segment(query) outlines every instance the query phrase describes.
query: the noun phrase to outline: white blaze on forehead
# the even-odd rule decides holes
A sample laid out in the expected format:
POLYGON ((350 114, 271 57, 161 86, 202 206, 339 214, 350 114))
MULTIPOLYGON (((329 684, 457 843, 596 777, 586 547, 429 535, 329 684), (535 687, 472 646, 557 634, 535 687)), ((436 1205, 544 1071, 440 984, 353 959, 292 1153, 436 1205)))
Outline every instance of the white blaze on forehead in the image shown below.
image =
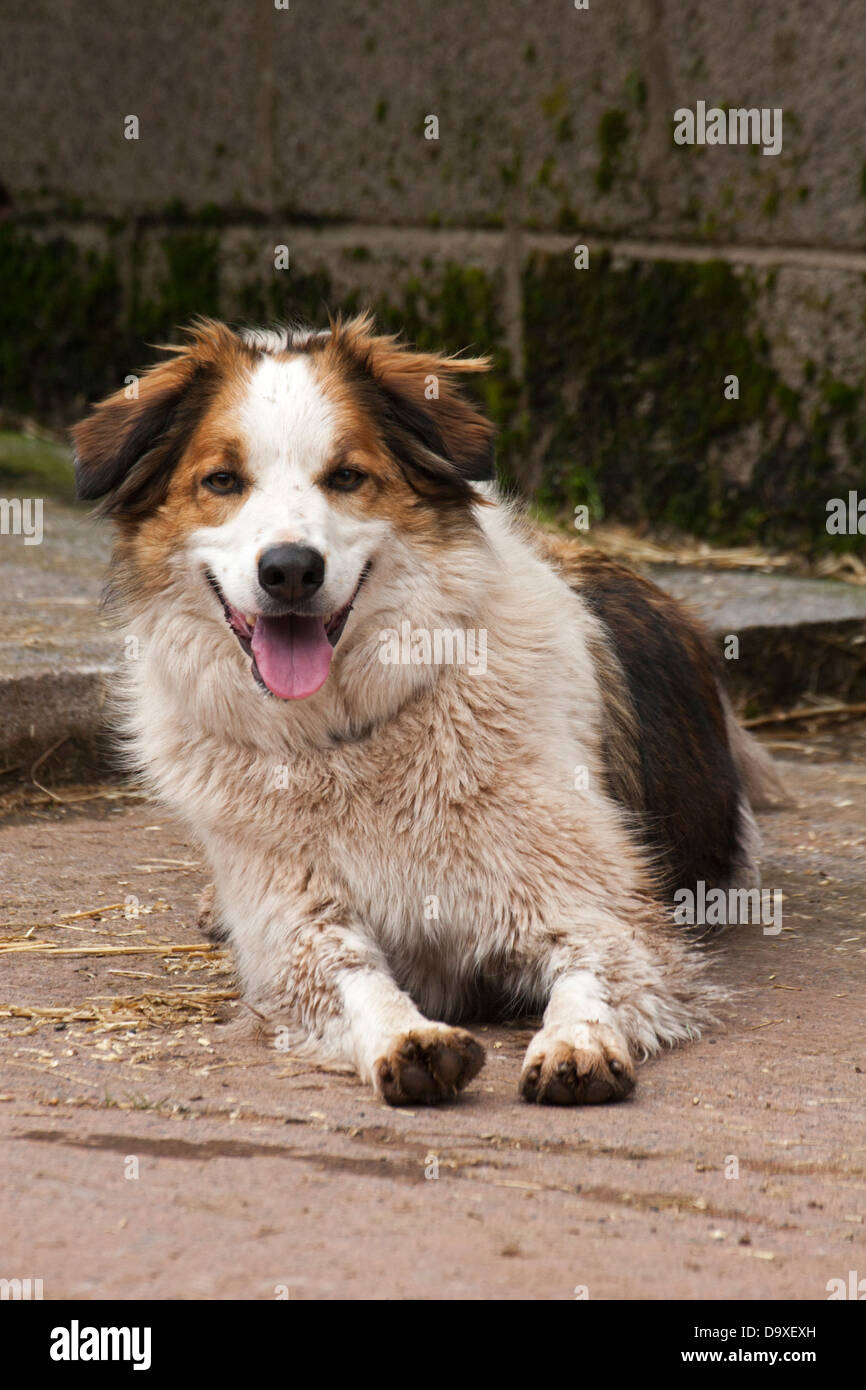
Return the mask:
POLYGON ((284 485, 290 482, 297 487, 309 482, 333 456, 336 434, 336 414, 333 405, 321 387, 306 357, 279 358, 265 356, 254 369, 241 407, 239 425, 247 464, 256 482, 267 487, 277 472, 284 485))
POLYGON ((388 529, 385 520, 358 517, 334 504, 334 496, 315 481, 335 462, 339 436, 339 411, 319 382, 308 358, 302 355, 281 358, 265 355, 253 368, 231 421, 231 430, 237 435, 249 484, 235 510, 217 525, 202 527, 192 535, 190 549, 194 562, 213 575, 231 606, 243 613, 259 613, 265 600, 258 579, 259 558, 268 547, 285 542, 310 546, 326 559, 326 577, 318 596, 321 613, 334 613, 350 601, 363 570, 388 529))

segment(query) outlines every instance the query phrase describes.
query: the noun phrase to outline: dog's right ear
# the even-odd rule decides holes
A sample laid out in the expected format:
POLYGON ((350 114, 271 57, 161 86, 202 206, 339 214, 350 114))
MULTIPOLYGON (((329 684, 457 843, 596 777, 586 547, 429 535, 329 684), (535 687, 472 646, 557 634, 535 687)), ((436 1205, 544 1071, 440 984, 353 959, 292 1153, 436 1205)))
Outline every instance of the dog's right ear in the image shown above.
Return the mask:
POLYGON ((80 500, 104 499, 100 510, 104 515, 139 516, 156 506, 163 499, 172 471, 185 444, 216 387, 225 355, 244 351, 240 340, 226 326, 205 320, 190 330, 187 344, 167 349, 175 355, 151 368, 138 379, 99 403, 73 430, 76 489, 80 500))
POLYGON ((460 388, 465 375, 487 371, 491 365, 487 357, 465 358, 412 349, 395 336, 377 335, 371 314, 366 313, 347 321, 332 321, 331 339, 374 392, 371 407, 380 426, 383 442, 403 470, 406 479, 417 492, 431 499, 466 504, 477 502, 478 494, 470 484, 494 479, 494 425, 460 388))

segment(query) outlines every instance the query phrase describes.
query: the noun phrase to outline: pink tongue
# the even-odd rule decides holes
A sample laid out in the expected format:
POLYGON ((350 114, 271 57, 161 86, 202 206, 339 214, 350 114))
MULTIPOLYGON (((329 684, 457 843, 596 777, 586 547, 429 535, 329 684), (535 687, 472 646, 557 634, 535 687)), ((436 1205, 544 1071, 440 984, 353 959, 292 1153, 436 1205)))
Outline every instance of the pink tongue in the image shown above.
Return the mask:
POLYGON ((283 699, 295 699, 307 697, 319 689, 327 678, 333 652, 321 618, 289 615, 279 618, 258 617, 252 637, 252 651, 261 678, 272 693, 283 699))

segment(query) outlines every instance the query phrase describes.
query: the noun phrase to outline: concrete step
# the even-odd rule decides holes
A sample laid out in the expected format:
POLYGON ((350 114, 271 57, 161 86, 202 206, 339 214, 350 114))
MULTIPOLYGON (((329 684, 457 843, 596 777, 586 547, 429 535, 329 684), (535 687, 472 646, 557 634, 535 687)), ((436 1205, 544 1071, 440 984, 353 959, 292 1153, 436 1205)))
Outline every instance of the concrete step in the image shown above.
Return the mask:
POLYGON ((817 580, 751 571, 709 571, 673 566, 656 566, 643 572, 681 601, 690 605, 719 640, 729 689, 737 709, 755 712, 777 707, 789 707, 814 698, 853 702, 866 699, 866 588, 831 580, 817 580), (724 640, 735 636, 737 655, 731 655, 733 644, 724 640))

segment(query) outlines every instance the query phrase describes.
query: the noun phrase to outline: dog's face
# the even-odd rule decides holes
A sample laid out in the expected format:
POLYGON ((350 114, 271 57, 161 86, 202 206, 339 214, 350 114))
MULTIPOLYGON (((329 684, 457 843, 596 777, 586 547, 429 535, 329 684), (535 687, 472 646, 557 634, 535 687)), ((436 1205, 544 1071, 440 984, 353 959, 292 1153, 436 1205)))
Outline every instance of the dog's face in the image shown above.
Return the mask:
POLYGON ((459 373, 483 370, 485 362, 415 353, 373 333, 367 317, 316 334, 238 334, 210 321, 196 327, 172 358, 144 374, 132 399, 127 389, 109 398, 74 430, 79 496, 104 499, 103 510, 118 522, 123 583, 137 595, 157 599, 179 582, 202 586, 223 629, 214 639, 236 641, 251 658, 254 678, 283 700, 310 696, 326 681, 334 648, 350 628, 353 605, 363 603, 365 582, 388 565, 389 547, 398 542, 446 549, 474 526, 475 482, 492 476, 492 426, 455 388, 459 373))

